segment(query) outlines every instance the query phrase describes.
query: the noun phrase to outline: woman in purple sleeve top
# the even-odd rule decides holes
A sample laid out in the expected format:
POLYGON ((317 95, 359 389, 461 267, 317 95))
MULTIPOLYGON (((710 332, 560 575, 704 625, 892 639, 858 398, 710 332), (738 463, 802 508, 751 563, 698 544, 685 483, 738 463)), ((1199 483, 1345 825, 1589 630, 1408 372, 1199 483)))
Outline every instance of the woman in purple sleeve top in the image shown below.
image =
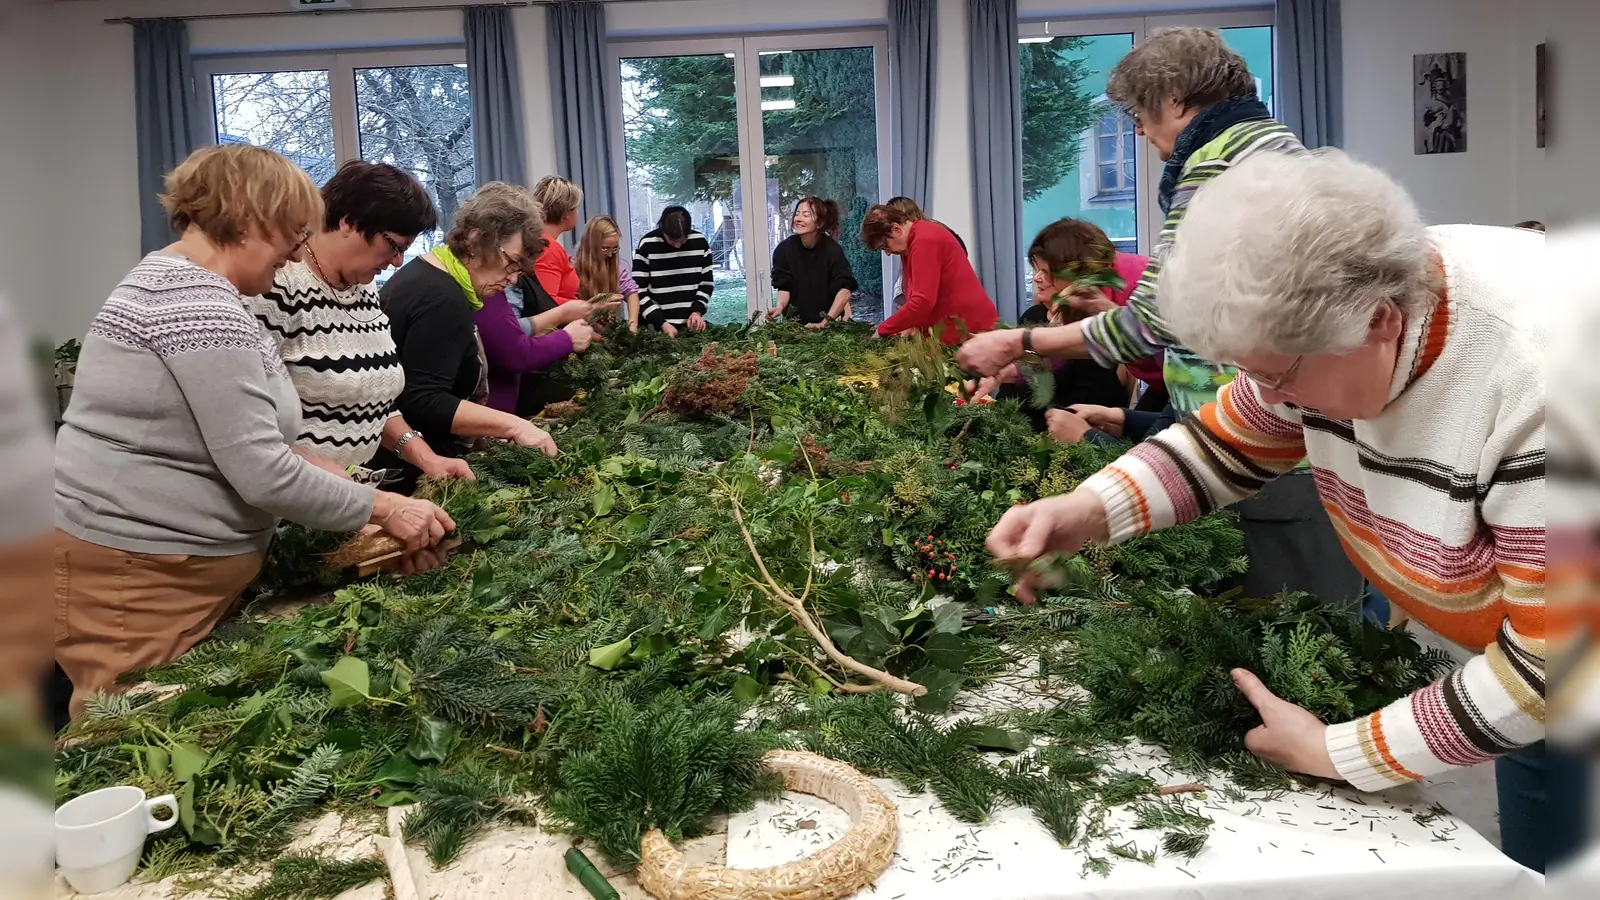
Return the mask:
MULTIPOLYGON (((568 319, 556 328, 548 315, 525 318, 521 309, 512 306, 505 290, 483 298, 483 306, 473 313, 488 366, 488 407, 505 412, 516 413, 524 375, 543 371, 572 353, 583 353, 593 340, 593 330, 579 309, 571 310, 578 315, 557 315, 561 319, 568 319)), ((524 233, 525 245, 541 248, 547 239, 543 233, 524 233)), ((525 289, 525 282, 532 279, 517 279, 519 288, 525 289)))

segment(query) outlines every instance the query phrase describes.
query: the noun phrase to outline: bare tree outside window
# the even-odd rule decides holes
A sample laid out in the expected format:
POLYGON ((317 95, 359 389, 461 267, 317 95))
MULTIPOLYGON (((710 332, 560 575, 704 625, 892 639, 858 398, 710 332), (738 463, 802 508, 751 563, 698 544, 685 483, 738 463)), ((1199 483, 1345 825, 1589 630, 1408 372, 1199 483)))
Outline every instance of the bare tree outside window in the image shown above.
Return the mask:
POLYGON ((355 69, 360 151, 363 160, 393 164, 410 172, 421 181, 435 201, 442 226, 447 228, 459 206, 474 191, 475 179, 470 96, 465 66, 433 65, 355 69))
POLYGON ((329 180, 337 168, 329 73, 325 70, 225 74, 213 76, 214 111, 218 144, 247 143, 276 151, 301 166, 319 186, 329 180))

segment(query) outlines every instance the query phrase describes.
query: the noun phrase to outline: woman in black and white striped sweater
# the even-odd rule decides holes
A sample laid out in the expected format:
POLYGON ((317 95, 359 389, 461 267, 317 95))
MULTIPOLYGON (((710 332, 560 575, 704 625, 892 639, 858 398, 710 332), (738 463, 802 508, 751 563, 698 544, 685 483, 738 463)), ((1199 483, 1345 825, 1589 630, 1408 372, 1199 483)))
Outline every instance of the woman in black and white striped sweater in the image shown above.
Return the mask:
POLYGON ((675 338, 679 330, 702 331, 706 326, 705 316, 714 286, 709 243, 704 235, 692 229, 689 213, 682 206, 671 206, 664 210, 655 230, 648 233, 641 241, 635 253, 632 274, 639 288, 642 316, 647 323, 675 338))

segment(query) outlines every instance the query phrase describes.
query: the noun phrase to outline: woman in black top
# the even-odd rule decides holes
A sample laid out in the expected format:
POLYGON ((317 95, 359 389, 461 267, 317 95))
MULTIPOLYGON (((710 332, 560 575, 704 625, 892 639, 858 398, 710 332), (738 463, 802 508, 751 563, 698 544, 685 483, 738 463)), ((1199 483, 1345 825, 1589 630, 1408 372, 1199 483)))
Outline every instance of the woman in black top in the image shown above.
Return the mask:
POLYGON ((837 204, 812 195, 797 202, 792 219, 793 234, 778 245, 773 254, 772 282, 777 294, 777 306, 769 316, 773 318, 787 314, 808 327, 820 328, 837 319, 850 319, 850 295, 859 287, 837 238, 841 228, 837 204))
MULTIPOLYGON (((390 328, 405 375, 405 387, 395 405, 419 435, 426 435, 436 454, 461 457, 478 438, 499 438, 556 455, 556 446, 548 434, 525 419, 487 407, 487 370, 473 315, 482 298, 500 291, 520 275, 526 262, 524 231, 537 231, 543 212, 524 188, 497 182, 485 185, 460 207, 444 245, 404 265, 386 284, 378 297, 390 320, 390 328)), ((400 489, 413 490, 421 472, 384 449, 373 464, 403 471, 400 489)))

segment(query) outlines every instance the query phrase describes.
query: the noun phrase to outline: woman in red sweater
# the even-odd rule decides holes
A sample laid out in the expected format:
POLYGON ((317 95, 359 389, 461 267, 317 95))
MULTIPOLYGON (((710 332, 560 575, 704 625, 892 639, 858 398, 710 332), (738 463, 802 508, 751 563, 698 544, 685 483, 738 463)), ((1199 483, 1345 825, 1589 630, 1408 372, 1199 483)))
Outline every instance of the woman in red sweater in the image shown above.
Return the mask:
POLYGON ((576 299, 580 288, 578 275, 568 252, 559 242, 562 235, 574 230, 578 220, 582 191, 575 183, 557 176, 546 176, 537 183, 532 193, 543 209, 544 219, 543 231, 546 241, 544 248, 538 254, 535 269, 537 279, 546 292, 561 305, 576 299))
POLYGON ((903 258, 905 302, 901 309, 882 323, 877 330, 878 336, 890 336, 912 331, 936 335, 947 345, 959 344, 971 334, 993 330, 998 320, 997 308, 985 292, 955 236, 943 225, 930 219, 915 219, 895 208, 880 204, 869 209, 861 228, 861 239, 868 248, 898 255, 903 258))

